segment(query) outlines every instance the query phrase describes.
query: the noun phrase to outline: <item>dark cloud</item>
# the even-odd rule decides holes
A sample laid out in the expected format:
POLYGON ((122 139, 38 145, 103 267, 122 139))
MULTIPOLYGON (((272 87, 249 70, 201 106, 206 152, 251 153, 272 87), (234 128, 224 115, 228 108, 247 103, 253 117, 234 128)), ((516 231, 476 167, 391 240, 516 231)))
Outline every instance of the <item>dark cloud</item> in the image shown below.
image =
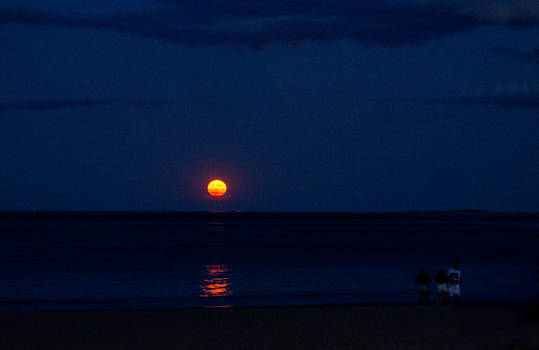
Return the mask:
POLYGON ((511 57, 518 60, 526 62, 539 62, 539 47, 528 51, 521 51, 513 48, 500 46, 498 47, 490 47, 489 51, 496 53, 509 55, 511 57))
POLYGON ((520 60, 524 61, 535 62, 539 62, 539 48, 535 48, 535 49, 529 51, 521 52, 518 56, 520 60))
POLYGON ((463 13, 472 14, 476 17, 486 22, 504 25, 510 28, 518 29, 529 28, 535 28, 539 26, 539 2, 536 0, 469 0, 465 1, 457 1, 458 6, 462 9, 463 13))
POLYGON ((513 48, 502 46, 495 46, 495 47, 488 48, 490 52, 502 54, 518 54, 519 52, 519 51, 513 48))
POLYGON ((508 21, 507 24, 508 27, 518 29, 535 28, 539 27, 539 19, 534 17, 529 16, 531 17, 523 18, 519 18, 512 20, 508 21))
MULTIPOLYGON (((66 15, 52 12, 21 9, 0 9, 0 24, 18 23, 27 25, 110 30, 164 41, 186 46, 225 44, 256 48, 275 43, 297 44, 305 42, 325 42, 344 39, 368 46, 388 46, 421 45, 429 41, 457 33, 470 31, 482 25, 502 24, 491 18, 478 16, 482 8, 466 11, 458 6, 449 4, 417 3, 383 5, 377 2, 344 0, 339 1, 321 0, 256 1, 220 0, 178 1, 170 0, 161 2, 166 8, 142 13, 121 13, 103 16, 66 15)), ((508 19, 503 24, 514 25, 508 19)))
POLYGON ((434 104, 453 105, 469 106, 482 105, 492 106, 502 108, 539 108, 539 92, 524 92, 522 93, 496 94, 497 95, 481 95, 473 96, 473 95, 454 97, 442 98, 438 98, 422 100, 422 102, 434 104))
POLYGON ((91 107, 106 106, 119 105, 136 107, 159 106, 174 104, 177 102, 162 100, 142 99, 120 98, 106 98, 54 99, 22 99, 12 100, 0 99, 0 111, 11 110, 44 111, 68 108, 91 107))

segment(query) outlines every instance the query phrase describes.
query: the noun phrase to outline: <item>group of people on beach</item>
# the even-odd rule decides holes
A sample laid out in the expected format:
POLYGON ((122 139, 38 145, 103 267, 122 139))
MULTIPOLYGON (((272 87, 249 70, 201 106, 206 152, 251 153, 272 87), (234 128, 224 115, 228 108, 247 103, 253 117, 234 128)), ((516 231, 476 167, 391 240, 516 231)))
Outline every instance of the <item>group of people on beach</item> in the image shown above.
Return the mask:
POLYGON ((455 261, 452 268, 450 268, 447 272, 442 269, 438 272, 432 280, 429 276, 424 268, 420 269, 414 282, 419 286, 419 296, 421 304, 428 304, 433 280, 436 284, 435 289, 436 293, 435 300, 435 304, 449 304, 452 299, 454 303, 458 303, 461 292, 461 272, 459 266, 459 262, 455 261))

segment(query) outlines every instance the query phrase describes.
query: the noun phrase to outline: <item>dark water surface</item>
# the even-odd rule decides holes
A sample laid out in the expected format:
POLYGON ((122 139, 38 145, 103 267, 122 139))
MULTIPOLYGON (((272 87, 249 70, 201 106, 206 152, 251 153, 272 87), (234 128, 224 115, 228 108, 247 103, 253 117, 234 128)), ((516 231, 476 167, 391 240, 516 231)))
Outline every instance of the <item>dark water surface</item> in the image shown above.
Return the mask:
POLYGON ((528 301, 537 298, 539 235, 539 214, 519 214, 468 212, 417 212, 392 214, 202 214, 149 213, 27 213, 0 212, 0 310, 126 308, 323 304, 367 302, 414 302, 417 298, 413 279, 421 266, 432 276, 441 268, 449 268, 455 258, 461 260, 463 300, 508 301, 528 301))

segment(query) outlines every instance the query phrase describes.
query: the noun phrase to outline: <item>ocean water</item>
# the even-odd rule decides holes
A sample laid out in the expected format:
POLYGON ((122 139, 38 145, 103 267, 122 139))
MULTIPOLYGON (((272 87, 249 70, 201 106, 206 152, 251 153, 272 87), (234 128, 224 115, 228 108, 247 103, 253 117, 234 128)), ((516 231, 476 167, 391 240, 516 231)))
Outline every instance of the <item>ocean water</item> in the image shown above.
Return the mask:
POLYGON ((2 212, 0 216, 0 310, 202 307, 297 305, 354 303, 416 302, 418 288, 412 283, 419 268, 424 267, 432 277, 441 268, 448 269, 456 258, 462 263, 462 301, 531 301, 538 297, 539 214, 467 212, 431 212, 348 214, 134 213, 24 213, 2 212))

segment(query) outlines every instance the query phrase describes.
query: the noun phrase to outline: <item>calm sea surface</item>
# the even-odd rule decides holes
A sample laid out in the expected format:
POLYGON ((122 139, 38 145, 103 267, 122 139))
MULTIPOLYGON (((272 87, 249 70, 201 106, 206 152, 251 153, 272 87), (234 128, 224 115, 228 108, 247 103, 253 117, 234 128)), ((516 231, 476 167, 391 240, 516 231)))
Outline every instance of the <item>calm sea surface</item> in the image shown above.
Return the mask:
POLYGON ((334 214, 305 215, 235 214, 55 213, 5 213, 0 213, 0 310, 131 308, 296 305, 369 302, 416 302, 417 294, 413 281, 419 268, 425 267, 431 277, 441 268, 448 269, 456 258, 462 263, 462 299, 470 301, 526 301, 536 299, 538 291, 539 214, 515 214, 464 212, 338 215, 334 214))

